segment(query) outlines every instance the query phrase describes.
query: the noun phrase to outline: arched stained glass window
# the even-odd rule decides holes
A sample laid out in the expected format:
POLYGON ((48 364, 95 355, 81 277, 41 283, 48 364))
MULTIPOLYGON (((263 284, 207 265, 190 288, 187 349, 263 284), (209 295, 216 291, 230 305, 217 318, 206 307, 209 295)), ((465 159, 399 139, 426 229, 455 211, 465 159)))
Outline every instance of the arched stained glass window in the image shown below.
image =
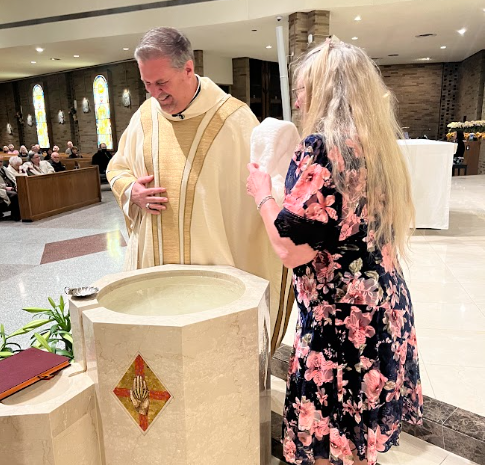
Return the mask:
POLYGON ((110 110, 109 99, 108 84, 104 76, 98 75, 94 80, 93 87, 96 123, 98 145, 105 142, 107 149, 113 149, 112 129, 111 127, 110 110))
POLYGON ((38 134, 38 143, 41 148, 49 148, 50 146, 46 117, 45 101, 44 96, 44 92, 41 86, 37 84, 33 89, 33 101, 35 113, 37 134, 38 134))

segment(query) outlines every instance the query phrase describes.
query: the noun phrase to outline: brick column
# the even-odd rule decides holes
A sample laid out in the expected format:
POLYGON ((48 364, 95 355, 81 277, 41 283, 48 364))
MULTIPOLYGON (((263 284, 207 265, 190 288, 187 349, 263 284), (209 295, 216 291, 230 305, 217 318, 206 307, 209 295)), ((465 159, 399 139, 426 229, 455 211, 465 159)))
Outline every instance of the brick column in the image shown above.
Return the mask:
POLYGON ((199 75, 200 76, 204 76, 204 69, 203 54, 203 50, 194 50, 195 64, 194 62, 195 73, 199 75))
POLYGON ((438 132, 437 136, 438 140, 448 133, 447 125, 452 122, 456 121, 456 112, 457 84, 459 63, 443 63, 443 71, 441 93, 440 118, 438 132))
MULTIPOLYGON (((317 10, 306 13, 302 12, 295 12, 289 16, 289 46, 290 62, 289 75, 290 89, 294 88, 293 78, 294 66, 299 58, 312 48, 324 41, 329 35, 330 11, 317 10), (310 33, 312 36, 312 42, 308 44, 308 37, 310 33)), ((291 94, 292 118, 293 122, 299 127, 299 112, 294 109, 294 98, 291 94)))
POLYGON ((231 90, 231 95, 248 104, 250 104, 250 69, 249 58, 233 58, 232 62, 233 66, 233 84, 231 90))

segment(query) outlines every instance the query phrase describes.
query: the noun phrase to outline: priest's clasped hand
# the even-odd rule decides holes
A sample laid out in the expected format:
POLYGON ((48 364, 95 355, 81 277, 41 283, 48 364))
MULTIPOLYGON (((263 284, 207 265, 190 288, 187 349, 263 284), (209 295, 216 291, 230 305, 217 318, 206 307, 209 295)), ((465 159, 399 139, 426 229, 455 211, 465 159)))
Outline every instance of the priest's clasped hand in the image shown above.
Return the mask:
POLYGON ((166 189, 161 187, 147 188, 146 185, 153 181, 154 175, 139 177, 138 179, 133 185, 131 196, 131 202, 135 204, 139 207, 146 210, 150 213, 156 215, 160 215, 160 212, 166 209, 166 206, 162 204, 169 202, 167 197, 160 197, 159 194, 165 193, 166 189))

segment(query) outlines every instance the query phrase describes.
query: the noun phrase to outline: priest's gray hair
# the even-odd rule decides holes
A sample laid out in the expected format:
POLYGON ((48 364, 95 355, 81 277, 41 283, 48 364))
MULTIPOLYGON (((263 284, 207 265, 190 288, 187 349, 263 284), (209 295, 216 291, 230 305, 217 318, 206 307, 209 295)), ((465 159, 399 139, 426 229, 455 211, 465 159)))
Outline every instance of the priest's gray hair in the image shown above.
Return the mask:
POLYGON ((159 27, 150 30, 146 33, 137 47, 134 54, 135 58, 138 62, 161 58, 169 58, 173 68, 182 69, 189 59, 194 62, 194 55, 190 41, 182 32, 174 28, 166 27, 159 27))

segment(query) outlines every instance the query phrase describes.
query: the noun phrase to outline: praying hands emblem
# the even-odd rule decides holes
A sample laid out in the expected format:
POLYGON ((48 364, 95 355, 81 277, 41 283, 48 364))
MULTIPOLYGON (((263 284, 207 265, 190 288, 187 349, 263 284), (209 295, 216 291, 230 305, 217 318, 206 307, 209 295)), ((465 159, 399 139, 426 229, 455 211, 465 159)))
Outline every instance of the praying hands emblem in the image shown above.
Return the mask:
POLYGON ((133 405, 138 414, 145 415, 145 417, 148 413, 149 405, 149 391, 145 379, 141 376, 136 376, 133 381, 133 388, 130 392, 130 398, 133 405))

